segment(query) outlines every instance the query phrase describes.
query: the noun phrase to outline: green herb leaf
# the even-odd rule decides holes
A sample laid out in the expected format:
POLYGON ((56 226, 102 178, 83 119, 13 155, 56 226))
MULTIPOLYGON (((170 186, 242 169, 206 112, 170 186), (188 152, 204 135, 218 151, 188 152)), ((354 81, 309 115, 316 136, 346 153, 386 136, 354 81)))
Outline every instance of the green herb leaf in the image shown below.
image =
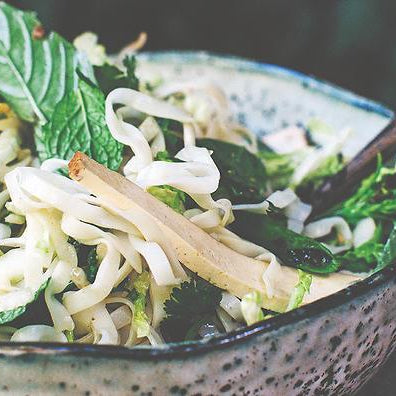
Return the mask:
POLYGON ((345 164, 343 157, 341 153, 327 158, 320 164, 318 169, 308 174, 297 187, 297 194, 302 197, 308 197, 318 188, 323 184, 325 180, 341 171, 345 164))
POLYGON ((252 292, 247 294, 242 298, 241 303, 241 309, 243 317, 247 325, 249 326, 262 320, 265 318, 264 313, 261 307, 263 298, 256 290, 252 292))
MULTIPOLYGON (((261 159, 247 150, 243 147, 230 143, 212 139, 197 139, 197 146, 204 147, 213 152, 212 157, 221 174, 220 184, 218 189, 213 195, 215 199, 226 198, 230 200, 233 204, 250 203, 258 203, 264 200, 268 192, 268 181, 265 167, 261 159)), ((167 149, 171 156, 174 156, 177 152, 183 148, 183 140, 180 134, 174 130, 172 121, 164 119, 156 119, 164 134, 167 149)))
POLYGON ((290 180, 295 168, 298 163, 296 154, 279 154, 274 152, 267 149, 259 151, 258 155, 263 161, 268 175, 268 179, 273 190, 281 190, 286 188, 290 184, 290 180))
POLYGON ((324 274, 335 272, 339 269, 340 265, 331 252, 322 244, 310 238, 296 233, 286 228, 275 219, 265 215, 260 215, 253 213, 240 211, 236 215, 236 219, 232 226, 234 231, 240 236, 268 249, 281 259, 285 265, 303 270, 311 273, 324 274))
POLYGON ((74 332, 72 331, 65 330, 67 331, 64 332, 68 342, 70 343, 74 342, 75 338, 74 336, 74 332))
POLYGON ((298 270, 299 281, 293 290, 287 307, 286 311, 289 311, 298 308, 301 304, 306 293, 309 293, 312 282, 312 275, 305 272, 301 270, 298 270))
POLYGON ((374 271, 375 272, 376 272, 394 263, 395 263, 396 259, 396 223, 395 223, 393 228, 384 247, 382 254, 378 261, 378 263, 374 271))
POLYGON ((121 87, 133 89, 137 90, 139 86, 139 81, 135 74, 136 66, 136 58, 133 56, 128 56, 124 59, 123 64, 125 68, 125 71, 121 71, 118 67, 112 64, 106 63, 101 66, 96 66, 94 69, 96 78, 99 86, 104 93, 106 95, 114 89, 121 87))
POLYGON ((341 268, 352 272, 361 273, 366 273, 371 271, 380 261, 383 255, 384 247, 384 243, 382 243, 383 237, 383 228, 380 224, 376 228, 374 237, 370 240, 363 244, 346 252, 347 253, 336 255, 341 264, 341 268))
POLYGON ((43 126, 40 140, 45 142, 45 158, 54 158, 70 159, 76 151, 81 151, 85 153, 95 160, 113 170, 118 170, 122 160, 122 155, 123 145, 117 142, 112 136, 109 131, 105 121, 105 100, 102 92, 84 78, 80 76, 78 87, 76 91, 69 92, 56 107, 50 123, 43 126))
POLYGON ((73 46, 56 33, 51 33, 47 36, 33 12, 23 12, 1 2, 0 7, 0 93, 21 119, 26 121, 33 122, 38 118, 40 122, 44 123, 50 119, 56 104, 64 98, 67 93, 77 86, 76 65, 78 65, 88 77, 92 77, 92 70, 82 55, 77 52, 73 46))
POLYGON ((360 220, 367 217, 371 217, 377 221, 386 221, 396 214, 396 167, 390 168, 382 166, 381 158, 379 158, 376 172, 364 180, 358 190, 348 199, 336 207, 329 211, 330 215, 338 215, 344 218, 350 224, 354 225, 360 220))
POLYGON ((30 304, 37 300, 37 299, 40 295, 46 288, 49 282, 49 278, 47 281, 45 281, 35 293, 33 299, 26 304, 27 305, 20 306, 14 309, 1 312, 0 313, 0 325, 11 322, 25 313, 30 304))
POLYGON ((87 245, 82 244, 70 237, 69 236, 68 242, 75 248, 77 255, 78 260, 78 264, 84 271, 89 282, 92 284, 95 280, 98 268, 97 246, 87 245))
MULTIPOLYGON (((203 317, 207 318, 214 315, 222 297, 222 293, 220 289, 199 277, 194 277, 191 281, 182 283, 181 286, 173 289, 169 300, 165 301, 165 311, 167 316, 160 325, 165 334, 169 335, 171 340, 185 340, 187 334, 192 328, 196 329, 197 322, 201 323, 203 317)), ((188 338, 191 338, 191 330, 188 338)), ((194 336, 197 334, 194 331, 194 336)))
POLYGON ((222 176, 220 182, 218 190, 214 194, 215 199, 226 198, 230 200, 233 204, 252 203, 262 202, 265 198, 268 192, 268 181, 265 167, 262 161, 255 155, 249 152, 246 148, 230 143, 212 139, 197 139, 197 145, 201 146, 213 151, 212 157, 222 176))

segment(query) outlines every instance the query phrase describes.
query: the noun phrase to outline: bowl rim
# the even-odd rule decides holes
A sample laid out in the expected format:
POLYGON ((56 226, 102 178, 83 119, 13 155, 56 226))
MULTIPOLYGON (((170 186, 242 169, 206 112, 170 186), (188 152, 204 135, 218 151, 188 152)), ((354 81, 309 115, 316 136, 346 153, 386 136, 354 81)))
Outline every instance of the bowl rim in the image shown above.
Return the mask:
MULTIPOLYGON (((129 348, 122 346, 33 342, 12 343, 4 341, 0 343, 0 354, 11 358, 26 354, 31 355, 65 355, 69 356, 137 360, 135 361, 160 360, 166 360, 191 357, 215 351, 251 340, 255 336, 273 331, 323 314, 327 311, 335 309, 382 286, 386 282, 396 281, 396 263, 383 269, 365 279, 354 284, 338 292, 294 310, 257 323, 250 326, 245 326, 232 332, 223 334, 206 340, 190 341, 175 343, 170 343, 160 347, 140 346, 129 348)), ((159 61, 168 58, 184 62, 209 61, 220 61, 226 66, 242 71, 264 72, 276 76, 291 79, 301 83, 305 87, 319 91, 338 100, 389 119, 386 129, 396 126, 394 112, 377 102, 365 98, 330 83, 288 68, 234 56, 198 51, 158 51, 139 54, 142 59, 159 61)))

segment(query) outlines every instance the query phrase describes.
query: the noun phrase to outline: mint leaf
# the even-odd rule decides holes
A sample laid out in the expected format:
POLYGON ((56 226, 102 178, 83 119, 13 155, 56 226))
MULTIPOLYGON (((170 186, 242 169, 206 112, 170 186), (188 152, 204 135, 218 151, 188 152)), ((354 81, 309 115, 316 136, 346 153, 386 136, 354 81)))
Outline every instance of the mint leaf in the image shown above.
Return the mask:
POLYGON ((0 7, 0 94, 14 110, 21 119, 32 123, 38 118, 40 122, 44 123, 50 119, 56 104, 64 98, 67 93, 75 88, 77 84, 77 77, 75 70, 78 65, 88 77, 92 76, 91 66, 85 61, 82 55, 77 52, 73 46, 56 33, 51 33, 47 36, 35 14, 31 12, 23 12, 1 2, 0 7))
POLYGON ((44 282, 36 292, 33 299, 27 304, 16 308, 11 310, 0 312, 0 325, 2 325, 10 322, 25 313, 29 305, 35 301, 36 301, 39 296, 46 288, 49 282, 49 278, 48 280, 44 282))
POLYGON ((135 74, 136 64, 136 58, 133 56, 128 56, 124 59, 123 64, 125 67, 125 72, 120 70, 117 66, 107 63, 101 66, 97 66, 94 68, 95 72, 95 76, 98 82, 99 86, 104 93, 106 95, 114 89, 121 87, 133 89, 137 90, 139 85, 139 81, 135 74))
POLYGON ((44 143, 46 153, 42 153, 41 160, 48 158, 60 158, 68 160, 73 156, 76 151, 81 151, 85 153, 95 160, 113 170, 118 170, 122 160, 122 153, 123 145, 117 142, 112 136, 105 122, 105 99, 103 94, 99 89, 81 76, 80 77, 77 90, 69 92, 56 106, 50 122, 43 126, 40 141, 44 143))
POLYGON ((197 146, 205 147, 209 150, 213 151, 212 158, 221 173, 219 188, 213 195, 215 199, 226 198, 230 200, 233 204, 254 203, 262 202, 268 194, 268 180, 266 170, 262 161, 255 155, 251 153, 245 148, 231 143, 207 138, 197 139, 197 146))
POLYGON ((338 271, 340 268, 340 263, 328 249, 326 246, 319 242, 306 236, 298 234, 288 229, 274 217, 243 211, 239 211, 235 215, 236 218, 231 227, 238 235, 252 242, 271 250, 278 258, 282 260, 283 264, 292 267, 311 273, 318 274, 326 274, 338 271))

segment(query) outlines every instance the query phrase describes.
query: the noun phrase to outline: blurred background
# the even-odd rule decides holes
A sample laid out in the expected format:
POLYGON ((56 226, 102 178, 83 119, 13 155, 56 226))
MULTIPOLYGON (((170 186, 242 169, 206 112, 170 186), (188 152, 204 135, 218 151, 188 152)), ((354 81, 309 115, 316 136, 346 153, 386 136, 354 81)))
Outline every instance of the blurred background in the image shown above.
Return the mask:
MULTIPOLYGON (((396 110, 396 46, 393 41, 396 36, 396 0, 390 0, 183 0, 15 0, 7 2, 21 8, 35 10, 46 27, 57 31, 70 40, 82 32, 88 30, 98 33, 101 42, 105 44, 109 52, 115 52, 136 38, 142 30, 149 34, 146 50, 183 49, 206 50, 237 55, 289 67, 330 81, 363 95, 380 101, 396 110)), ((396 354, 390 360, 371 383, 361 392, 359 396, 390 396, 395 394, 396 382, 394 371, 396 364, 396 354)))
POLYGON ((22 8, 36 9, 43 23, 49 28, 57 31, 69 39, 86 30, 96 31, 110 52, 116 51, 134 39, 142 30, 149 34, 146 50, 171 49, 200 49, 237 55, 286 66, 328 80, 396 108, 396 90, 392 82, 396 80, 396 46, 393 41, 396 36, 396 0, 216 0, 17 0, 7 2, 22 8))

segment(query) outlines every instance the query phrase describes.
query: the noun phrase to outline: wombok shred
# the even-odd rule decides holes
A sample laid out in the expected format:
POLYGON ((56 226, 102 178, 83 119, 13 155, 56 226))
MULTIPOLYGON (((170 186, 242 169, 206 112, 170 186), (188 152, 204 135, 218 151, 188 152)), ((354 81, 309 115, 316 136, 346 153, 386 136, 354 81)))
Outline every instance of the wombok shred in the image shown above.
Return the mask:
POLYGON ((262 296, 257 292, 252 292, 247 294, 242 298, 241 303, 241 309, 243 317, 247 325, 251 325, 259 321, 264 319, 264 315, 261 308, 262 302, 262 296))
POLYGON ((241 307, 241 302, 238 298, 231 294, 227 292, 222 292, 222 298, 220 302, 220 307, 237 322, 241 322, 243 321, 243 317, 241 307))
POLYGON ((303 234, 314 239, 322 238, 330 234, 334 229, 336 232, 338 245, 328 244, 323 244, 333 253, 338 253, 342 252, 351 248, 352 244, 352 233, 348 224, 343 218, 338 216, 334 216, 318 220, 307 225, 306 226, 303 231, 303 234))
POLYGON ((353 231, 353 246, 356 248, 373 239, 376 230, 376 226, 375 222, 372 218, 368 217, 361 220, 357 223, 353 231))
POLYGON ((55 342, 66 343, 67 339, 65 335, 61 332, 56 330, 52 327, 45 325, 31 325, 22 328, 15 331, 10 340, 10 341, 15 342, 55 342))
POLYGON ((195 135, 199 137, 205 137, 227 141, 236 144, 244 146, 251 152, 257 152, 257 147, 256 136, 245 127, 234 122, 231 115, 226 96, 219 86, 207 79, 197 79, 194 81, 176 81, 163 84, 156 88, 154 94, 159 97, 164 98, 182 108, 192 115, 199 128, 195 135), (182 93, 182 98, 179 97, 182 93))
POLYGON ((333 156, 338 154, 342 149, 343 144, 351 133, 351 128, 345 128, 334 138, 321 148, 317 149, 312 149, 311 153, 307 153, 305 160, 300 164, 296 168, 291 178, 291 182, 293 186, 297 186, 310 174, 318 169, 324 161, 333 156))

